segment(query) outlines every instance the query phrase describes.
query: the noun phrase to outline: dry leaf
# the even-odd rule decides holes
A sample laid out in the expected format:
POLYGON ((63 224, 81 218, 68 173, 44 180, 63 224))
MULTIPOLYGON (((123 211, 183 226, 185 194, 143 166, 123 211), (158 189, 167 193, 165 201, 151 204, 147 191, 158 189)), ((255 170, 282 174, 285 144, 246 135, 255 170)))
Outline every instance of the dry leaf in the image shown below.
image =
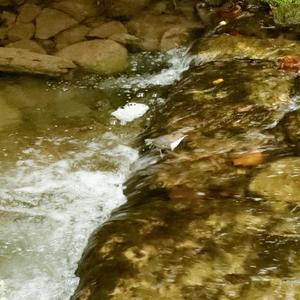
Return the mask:
POLYGON ((280 61, 280 67, 285 70, 290 71, 296 71, 300 70, 300 57, 298 56, 284 56, 286 57, 282 57, 280 61))
POLYGON ((264 162, 265 161, 265 157, 262 152, 252 152, 254 153, 249 153, 242 156, 233 160, 233 165, 239 167, 254 167, 264 162))

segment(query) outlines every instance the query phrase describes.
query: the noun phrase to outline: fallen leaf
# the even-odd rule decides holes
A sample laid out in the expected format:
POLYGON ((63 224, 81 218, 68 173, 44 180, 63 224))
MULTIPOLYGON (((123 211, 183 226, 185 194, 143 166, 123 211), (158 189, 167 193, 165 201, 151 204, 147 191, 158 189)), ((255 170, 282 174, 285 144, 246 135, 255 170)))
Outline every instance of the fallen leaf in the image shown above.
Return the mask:
POLYGON ((265 161, 265 157, 262 152, 252 152, 254 153, 249 153, 235 159, 233 159, 233 165, 237 167, 254 167, 264 162, 265 161))
POLYGON ((248 106, 241 107, 236 110, 240 113, 244 112, 248 112, 252 110, 253 106, 254 105, 246 105, 248 106))
POLYGON ((292 71, 296 71, 300 70, 300 56, 286 56, 280 59, 280 68, 285 70, 292 71))
POLYGON ((218 85, 224 82, 224 79, 222 78, 218 78, 220 79, 217 79, 212 82, 214 85, 218 85))

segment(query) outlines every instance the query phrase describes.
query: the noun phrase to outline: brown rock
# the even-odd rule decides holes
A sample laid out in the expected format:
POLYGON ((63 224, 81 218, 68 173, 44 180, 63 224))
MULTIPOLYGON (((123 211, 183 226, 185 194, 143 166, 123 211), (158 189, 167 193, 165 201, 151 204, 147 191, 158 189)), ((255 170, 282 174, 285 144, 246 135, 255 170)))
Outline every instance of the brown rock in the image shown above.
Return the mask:
POLYGON ((46 52, 44 48, 35 41, 31 40, 19 40, 21 41, 14 42, 7 45, 6 46, 6 47, 11 48, 25 49, 30 51, 42 54, 46 54, 46 52))
POLYGON ((162 37, 160 43, 160 49, 164 51, 170 50, 171 49, 180 47, 188 41, 190 37, 189 31, 186 27, 182 26, 174 26, 165 32, 162 37))
POLYGON ((103 7, 105 14, 106 15, 110 17, 131 17, 135 15, 144 9, 151 1, 149 0, 121 0, 117 1, 107 0, 104 0, 100 1, 103 7))
POLYGON ((46 51, 48 54, 52 54, 52 53, 56 52, 56 45, 54 41, 50 39, 46 40, 36 40, 46 51))
POLYGON ((93 40, 91 41, 86 41, 75 44, 72 45, 63 49, 57 53, 58 56, 72 60, 81 67, 85 70, 91 72, 95 72, 103 74, 108 74, 117 73, 125 70, 128 66, 128 54, 126 48, 114 41, 110 40, 93 40))
POLYGON ((27 73, 36 74, 41 74, 51 76, 59 76, 68 72, 76 67, 70 60, 54 56, 47 55, 35 53, 31 52, 27 50, 11 48, 0 48, 0 71, 9 72, 27 73))
POLYGON ((30 39, 34 36, 35 30, 35 26, 31 23, 16 23, 8 29, 8 39, 13 42, 16 41, 24 39, 30 39))
POLYGON ((161 39, 164 34, 168 31, 170 32, 166 36, 162 46, 168 48, 166 47, 171 47, 167 43, 166 39, 174 38, 172 43, 174 46, 174 40, 177 42, 183 38, 181 37, 186 35, 182 33, 200 25, 197 23, 188 21, 188 20, 181 16, 167 15, 154 15, 148 14, 146 15, 142 15, 138 17, 133 19, 127 23, 127 28, 129 33, 137 36, 140 40, 139 47, 144 50, 148 50, 151 51, 156 50, 160 50, 161 46, 161 39), (178 28, 175 30, 174 28, 178 28))
POLYGON ((14 3, 11 2, 13 1, 8 0, 0 0, 0 6, 8 6, 14 3))
POLYGON ((66 30, 58 34, 55 38, 56 45, 56 49, 59 50, 68 46, 75 43, 85 40, 86 35, 90 30, 90 28, 84 25, 79 25, 72 28, 66 30))
POLYGON ((25 1, 23 0, 0 0, 0 7, 11 6, 20 5, 25 1))
POLYGON ((10 26, 15 23, 16 19, 16 14, 6 11, 3 11, 1 14, 1 20, 3 20, 5 25, 8 26, 10 26))
POLYGON ((57 1, 52 4, 52 7, 56 9, 66 13, 74 18, 79 22, 83 20, 88 17, 93 17, 97 15, 99 11, 99 8, 97 4, 97 1, 93 0, 67 0, 65 1, 57 1))
POLYGON ((86 19, 85 18, 84 23, 85 25, 91 28, 95 28, 105 23, 105 18, 99 17, 90 17, 86 19))
POLYGON ((112 21, 100 25, 97 27, 91 30, 88 34, 89 37, 106 38, 107 38, 114 34, 127 33, 127 29, 126 28, 121 22, 117 21, 112 21))
POLYGON ((41 11, 41 8, 38 6, 34 4, 27 3, 22 6, 21 5, 20 12, 18 18, 18 22, 28 23, 33 22, 38 15, 41 11))
POLYGON ((117 33, 110 36, 110 39, 125 45, 134 45, 139 43, 139 39, 135 36, 131 35, 127 33, 117 33))
POLYGON ((35 37, 41 39, 48 39, 65 30, 77 24, 78 22, 74 19, 72 18, 68 15, 55 9, 44 8, 42 11, 36 19, 36 32, 35 37))
POLYGON ((5 27, 1 27, 0 30, 0 40, 2 40, 6 39, 7 35, 7 33, 8 29, 5 27))

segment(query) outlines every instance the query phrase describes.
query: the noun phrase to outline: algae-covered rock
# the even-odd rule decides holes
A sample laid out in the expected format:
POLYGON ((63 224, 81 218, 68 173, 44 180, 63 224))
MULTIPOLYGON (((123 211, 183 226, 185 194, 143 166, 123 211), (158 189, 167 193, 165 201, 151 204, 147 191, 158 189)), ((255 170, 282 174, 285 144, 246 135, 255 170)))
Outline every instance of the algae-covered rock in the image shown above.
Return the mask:
POLYGON ((196 55, 195 59, 196 63, 200 63, 218 60, 245 59, 249 59, 266 60, 277 61, 279 58, 290 55, 295 55, 295 53, 300 53, 300 44, 298 41, 294 41, 282 39, 259 39, 254 37, 238 36, 223 34, 201 39, 196 43, 192 49, 192 53, 196 55))
POLYGON ((0 96, 0 109, 1 113, 0 118, 0 131, 9 128, 7 127, 18 125, 22 120, 21 118, 22 116, 19 110, 7 104, 7 103, 4 98, 0 96))
POLYGON ((125 70, 128 66, 128 54, 126 48, 114 41, 110 40, 102 40, 98 39, 100 40, 95 40, 80 42, 67 47, 58 52, 57 55, 63 58, 73 61, 86 71, 99 73, 104 74, 109 74, 121 72, 125 70))
POLYGON ((249 191, 256 193, 261 196, 266 198, 274 210, 278 211, 299 205, 300 201, 300 159, 297 157, 288 157, 290 158, 281 159, 272 163, 267 167, 263 169, 258 173, 250 184, 249 191))
MULTIPOLYGON (((216 62, 193 68, 185 73, 183 78, 171 92, 162 110, 157 113, 145 137, 152 142, 146 152, 145 160, 151 160, 151 165, 139 170, 126 184, 128 203, 114 212, 110 220, 94 233, 79 265, 80 284, 73 298, 78 300, 169 299, 183 300, 190 299, 250 299, 257 294, 261 298, 269 296, 286 279, 287 271, 281 265, 292 267, 292 263, 285 256, 284 247, 293 240, 286 238, 283 227, 295 228, 295 221, 270 231, 274 217, 269 206, 264 206, 248 197, 249 180, 252 174, 262 168, 267 159, 247 167, 234 165, 233 160, 237 157, 257 151, 264 157, 284 150, 286 146, 282 132, 276 125, 288 107, 292 103, 293 77, 277 71, 270 62, 244 61, 216 62), (260 291, 253 289, 257 279, 269 270, 276 270, 272 283, 260 291), (278 99, 278 91, 275 87, 274 82, 281 88, 285 101, 278 99), (281 244, 275 246, 271 242, 275 235, 281 244)), ((289 269, 288 276, 296 276, 299 270, 289 269)), ((297 290, 297 284, 289 284, 290 290, 297 290)), ((287 289, 281 288, 281 295, 287 295, 287 289)), ((300 255, 295 245, 295 260, 300 255)))
POLYGON ((266 0, 267 3, 269 3, 272 9, 273 14, 275 22, 278 24, 285 26, 300 24, 300 1, 296 0, 266 0))

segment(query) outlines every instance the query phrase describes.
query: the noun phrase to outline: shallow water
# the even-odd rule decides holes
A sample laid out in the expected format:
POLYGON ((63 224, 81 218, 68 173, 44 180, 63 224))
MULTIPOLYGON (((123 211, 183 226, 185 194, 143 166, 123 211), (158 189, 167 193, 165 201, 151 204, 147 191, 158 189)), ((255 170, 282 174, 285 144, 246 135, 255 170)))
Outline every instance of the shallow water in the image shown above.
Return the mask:
POLYGON ((0 165, 1 169, 0 182, 0 300, 28 299, 55 300, 69 299, 79 281, 74 274, 79 260, 91 232, 108 218, 112 210, 126 201, 123 191, 123 184, 130 171, 130 165, 139 158, 135 140, 142 131, 152 113, 164 102, 164 96, 169 84, 173 83, 188 66, 189 60, 183 61, 185 49, 168 54, 155 56, 145 53, 139 54, 132 58, 132 69, 128 74, 119 77, 104 78, 97 76, 81 75, 68 82, 17 76, 2 76, 0 84, 0 109, 2 113, 0 124, 0 165), (129 102, 138 102, 149 106, 150 110, 142 117, 123 125, 111 115, 117 108, 129 102), (138 63, 141 58, 145 65, 138 63))

